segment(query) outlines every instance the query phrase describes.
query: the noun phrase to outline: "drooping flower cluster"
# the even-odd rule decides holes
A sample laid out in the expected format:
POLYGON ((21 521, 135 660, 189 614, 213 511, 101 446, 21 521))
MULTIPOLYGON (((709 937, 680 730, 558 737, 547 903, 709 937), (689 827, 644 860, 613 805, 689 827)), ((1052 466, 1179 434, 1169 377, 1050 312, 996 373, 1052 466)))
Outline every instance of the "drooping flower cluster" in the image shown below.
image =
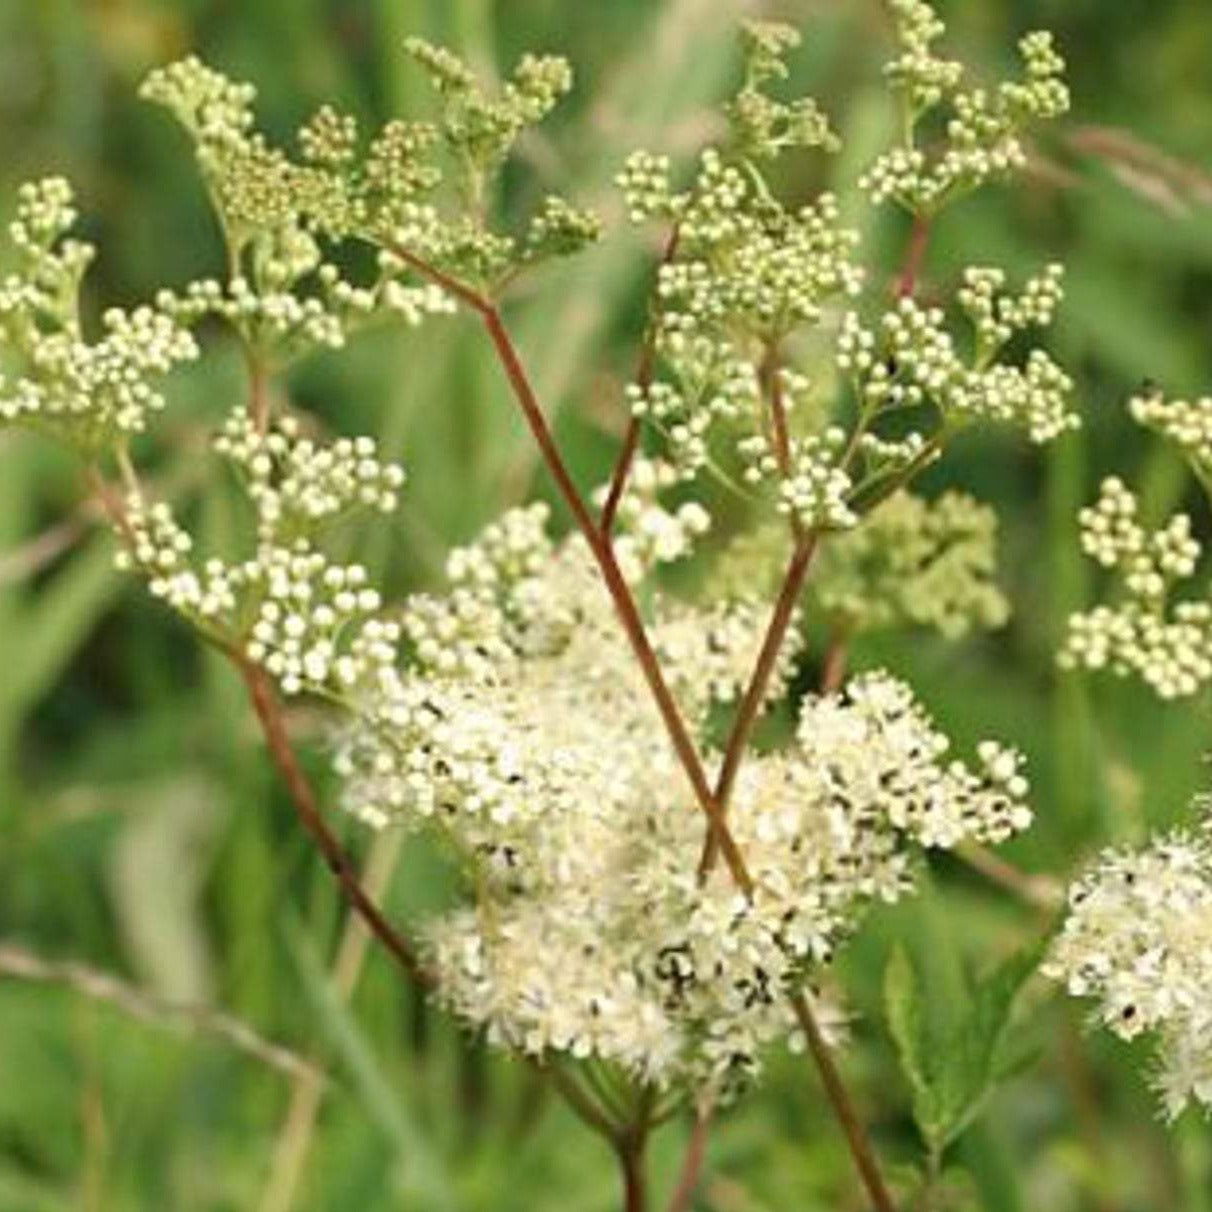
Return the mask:
POLYGON ((885 68, 887 80, 901 101, 904 142, 879 157, 859 182, 877 204, 890 198, 909 211, 926 216, 992 178, 1004 176, 1027 163, 1022 135, 1033 123, 1058 117, 1069 109, 1069 92, 1062 79, 1065 65, 1048 32, 1027 33, 1018 43, 1024 69, 1022 80, 1002 82, 991 92, 981 87, 965 87, 963 65, 937 56, 932 46, 946 30, 930 5, 920 0, 888 0, 896 24, 900 53, 885 68), (938 147, 922 144, 918 131, 923 118, 944 111, 944 136, 938 147))
MULTIPOLYGON (((553 546, 543 532, 541 512, 508 514, 479 544, 452 557, 450 594, 410 602, 402 621, 412 665, 365 700, 337 758, 348 807, 368 821, 437 829, 469 867, 475 903, 435 920, 428 932, 442 999, 495 1040, 537 1055, 552 1050, 614 1062, 634 1076, 659 1083, 732 1083, 752 1072, 765 1045, 795 1033, 785 994, 809 984, 870 899, 894 900, 910 888, 913 846, 951 846, 964 837, 1000 841, 1029 822, 1018 755, 995 744, 982 745, 975 770, 945 759, 946 744, 902 685, 880 673, 854 682, 845 697, 808 700, 793 744, 744 764, 728 819, 757 883, 753 900, 740 896, 722 868, 701 884, 694 873, 704 828, 583 545, 575 538, 553 546)), ((686 714, 701 728, 713 702, 735 697, 757 652, 764 611, 657 602, 652 639, 686 714)))
POLYGON ((1212 849, 1205 826, 1199 833, 1179 832, 1158 840, 1143 850, 1107 853, 1070 891, 1068 918, 1043 971, 1066 986, 1071 995, 1095 1000, 1097 1021, 1125 1040, 1147 1033, 1157 1038, 1159 1061, 1157 1083, 1166 1113, 1173 1118, 1193 1099, 1212 1109, 1212 1002, 1207 995, 1212 983, 1212 849))
POLYGON ((1174 587, 1194 574, 1201 550, 1187 514, 1176 514, 1159 530, 1149 531, 1139 522, 1137 498, 1118 478, 1104 480, 1098 502, 1080 512, 1082 549, 1102 566, 1113 571, 1118 592, 1113 601, 1073 615, 1060 657, 1062 667, 1106 668, 1121 675, 1136 673, 1164 699, 1194 694, 1212 678, 1212 603, 1205 598, 1174 600, 1174 587))
POLYGON ((197 357, 197 347, 191 335, 164 308, 108 309, 102 317, 102 336, 91 341, 82 328, 79 297, 82 279, 94 255, 93 247, 66 236, 76 219, 71 189, 64 179, 51 178, 21 187, 17 213, 8 230, 18 259, 18 270, 0 280, 0 350, 11 356, 15 369, 11 378, 0 375, 0 420, 36 428, 91 455, 146 427, 148 416, 165 406, 156 382, 176 366, 197 357))

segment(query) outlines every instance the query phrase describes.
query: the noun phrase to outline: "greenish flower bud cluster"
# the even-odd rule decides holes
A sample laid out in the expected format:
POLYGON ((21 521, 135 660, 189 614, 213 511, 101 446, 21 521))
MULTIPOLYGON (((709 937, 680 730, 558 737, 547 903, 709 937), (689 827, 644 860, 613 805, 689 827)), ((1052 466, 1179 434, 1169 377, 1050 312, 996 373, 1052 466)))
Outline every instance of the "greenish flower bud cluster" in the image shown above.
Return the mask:
MULTIPOLYGON (((958 640, 977 630, 999 629, 1009 619, 1010 603, 997 584, 997 514, 964 493, 947 492, 932 501, 902 490, 866 513, 860 524, 828 539, 817 555, 808 589, 808 616, 825 619, 836 636, 850 638, 873 632, 919 627, 933 629, 948 640, 958 640)), ((713 590, 727 599, 774 592, 786 554, 781 528, 769 523, 731 542, 711 571, 713 590)))
POLYGON ((914 626, 934 629, 948 639, 959 639, 975 629, 996 629, 1009 618, 1009 602, 994 581, 997 569, 997 517, 994 510, 961 493, 949 492, 932 501, 901 491, 869 513, 864 524, 824 545, 813 581, 812 596, 837 630, 845 634, 914 626))
POLYGON ((838 151, 841 143, 831 129, 828 120, 814 99, 806 97, 787 102, 768 95, 763 86, 788 78, 785 56, 800 45, 801 35, 794 28, 776 23, 749 21, 742 25, 742 44, 745 66, 744 84, 724 112, 730 124, 733 147, 740 158, 758 161, 772 159, 791 149, 820 147, 828 151, 838 151))
POLYGON ((1206 490, 1212 491, 1212 397, 1203 397, 1190 401, 1180 399, 1168 400, 1158 391, 1134 398, 1129 404, 1129 411, 1137 422, 1170 440, 1180 448, 1194 473, 1206 490))
POLYGON ((1178 599, 1174 589, 1194 574, 1202 550, 1186 514, 1176 514, 1159 530, 1148 530, 1139 522, 1137 499, 1117 477, 1104 480, 1098 502, 1080 513, 1082 546, 1087 555, 1115 574, 1112 601, 1073 615, 1060 659, 1063 668, 1109 669, 1122 676, 1133 672, 1165 699, 1193 695, 1212 679, 1212 602, 1206 598, 1178 599))
POLYGON ((1063 115, 1069 108, 1069 92, 1062 79, 1065 65, 1048 33, 1037 31, 1024 36, 1018 44, 1024 70, 1021 80, 1001 82, 994 90, 965 86, 963 65, 937 56, 932 48, 946 27, 924 0, 887 0, 897 25, 900 53, 886 68, 887 78, 902 106, 902 143, 878 157, 860 182, 877 204, 890 199, 917 215, 929 215, 989 180, 1022 168, 1028 160, 1023 138, 1030 125, 1063 115), (937 145, 924 140, 919 129, 925 117, 943 121, 943 137, 937 145))

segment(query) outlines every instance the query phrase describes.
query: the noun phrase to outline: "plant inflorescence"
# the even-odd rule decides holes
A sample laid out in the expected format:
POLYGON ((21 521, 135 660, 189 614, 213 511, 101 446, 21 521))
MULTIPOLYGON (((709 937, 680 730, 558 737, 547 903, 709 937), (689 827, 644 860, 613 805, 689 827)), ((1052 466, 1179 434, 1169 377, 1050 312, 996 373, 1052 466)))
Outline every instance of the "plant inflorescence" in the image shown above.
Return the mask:
MULTIPOLYGON (((1024 167, 1028 130, 1067 111, 1064 63, 1047 33, 1025 35, 1017 78, 984 87, 935 50, 944 26, 923 0, 889 0, 898 47, 885 73, 898 118, 895 140, 859 176, 858 206, 892 204, 911 216, 904 261, 882 266, 858 236, 863 224, 831 193, 787 200, 775 170, 788 152, 832 155, 841 141, 814 98, 782 96, 797 32, 768 22, 743 26, 739 85, 723 107, 720 136, 685 163, 641 149, 617 170, 627 219, 663 235, 638 371, 622 391, 627 426, 618 459, 596 492, 574 481, 510 334, 502 302, 517 279, 615 233, 575 201, 551 193, 519 224, 497 214, 498 181, 517 144, 573 86, 562 58, 528 56, 494 89, 451 52, 413 38, 404 49, 433 86, 432 119, 392 119, 373 130, 325 105, 282 147, 257 130, 254 90, 191 58, 155 71, 142 89, 187 135, 228 252, 221 271, 89 324, 79 294, 93 249, 72 237, 74 199, 59 178, 25 187, 10 232, 18 269, 0 283, 0 333, 11 369, 0 383, 0 420, 44 432, 81 456, 117 538, 119 564, 239 668, 298 812, 355 905, 410 973, 456 1016, 549 1074, 577 1112, 621 1153, 631 1209, 643 1206, 635 1176, 647 1132, 684 1099, 700 1113, 752 1086, 772 1043, 811 1051, 875 1208, 893 1202, 832 1054, 843 1033, 828 966, 869 905, 907 897, 928 851, 982 855, 1031 823, 1023 756, 990 739, 965 763, 904 681, 882 670, 845 677, 845 646, 861 632, 928 626, 950 639, 1005 623, 1010 605, 997 583, 996 514, 962 491, 926 498, 909 489, 971 427, 995 424, 1048 444, 1078 425, 1071 378, 1041 344, 1063 298, 1063 269, 1050 263, 1024 274, 982 264, 920 290, 929 234, 947 205, 1024 167), (395 602, 332 542, 407 504, 406 472, 363 436, 330 437, 271 390, 271 379, 307 353, 339 349, 371 324, 421 325, 463 311, 481 323, 555 485, 571 529, 538 502, 511 509, 447 559, 443 583, 395 602), (178 367, 222 327, 247 356, 249 392, 212 441, 247 496, 247 527, 229 550, 203 550, 181 513, 148 490, 138 468, 178 367), (368 826, 424 832, 454 860, 458 904, 403 931, 372 906, 319 811, 284 724, 278 696, 309 696, 325 708, 336 800, 368 826), (715 535, 720 492, 743 501, 747 526, 723 541, 715 535), (832 637, 818 688, 810 690, 813 630, 822 621, 832 637)), ((1209 1097, 1208 1022, 1199 993, 1208 971, 1209 858, 1202 838, 1179 836, 1140 854, 1110 856, 1072 890, 1070 915, 1046 967, 1123 1035, 1161 1031, 1167 1107, 1209 1097)), ((1138 674, 1163 696, 1190 695, 1212 678, 1212 603, 1173 597, 1201 554, 1185 516, 1148 530, 1132 493, 1114 478, 1081 519, 1084 550, 1115 577, 1116 599, 1073 618, 1062 662, 1138 674)), ((931 1166, 984 1097, 1010 994, 943 1097, 947 1127, 923 1127, 931 1166)), ((1178 443, 1205 485, 1212 476, 1212 404, 1135 400, 1135 418, 1178 443)), ((898 994, 897 1043, 911 1055, 913 1030, 898 994)), ((922 1106, 936 1096, 911 1072, 922 1106)))

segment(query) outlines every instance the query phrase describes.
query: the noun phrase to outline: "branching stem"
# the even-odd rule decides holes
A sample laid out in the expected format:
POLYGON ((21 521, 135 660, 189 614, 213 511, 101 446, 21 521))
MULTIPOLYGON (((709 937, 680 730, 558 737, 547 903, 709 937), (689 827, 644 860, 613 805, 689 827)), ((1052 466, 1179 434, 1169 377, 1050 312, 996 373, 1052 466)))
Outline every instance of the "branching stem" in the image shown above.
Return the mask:
MULTIPOLYGON (((650 688, 674 748, 711 827, 708 837, 714 839, 737 887, 750 898, 756 885, 726 822, 724 805, 708 785, 701 760, 649 641, 637 605, 615 559, 612 546, 593 519, 562 458, 518 354, 493 301, 401 248, 395 253, 419 273, 450 292, 477 313, 485 325, 516 400, 557 487, 597 563, 636 659, 650 688)), ((817 543, 817 534, 808 531, 798 540, 737 725, 729 789, 756 718, 817 543)), ((812 1052, 876 1212, 892 1212, 892 1205, 870 1146, 805 1000, 800 994, 796 1013, 812 1045, 812 1052)), ((650 1126, 645 1118, 640 1140, 618 1150, 624 1170, 627 1212, 643 1212, 646 1199, 640 1170, 643 1147, 650 1126)))
POLYGON ((747 895, 753 894, 753 881, 715 800, 699 755, 649 639, 637 605, 615 557, 612 543, 604 536, 570 474, 552 434, 516 348, 495 304, 477 291, 453 279, 404 250, 395 250, 402 260, 457 297, 478 314, 484 324, 514 396, 558 490, 594 558, 638 664, 652 694, 676 755, 688 778, 698 804, 707 817, 720 850, 738 887, 747 895))
POLYGON ((433 984, 432 974, 424 967, 413 946, 384 916, 363 889, 355 866, 339 840, 324 821, 311 786, 299 763, 288 736, 279 701, 265 673, 237 652, 228 652, 246 685, 272 759, 282 779, 301 824, 320 850, 346 898, 374 935, 418 986, 428 988, 433 984))
POLYGON ((895 296, 898 300, 912 298, 915 292, 928 248, 931 231, 931 223, 929 218, 921 214, 914 214, 905 256, 895 287, 895 296))

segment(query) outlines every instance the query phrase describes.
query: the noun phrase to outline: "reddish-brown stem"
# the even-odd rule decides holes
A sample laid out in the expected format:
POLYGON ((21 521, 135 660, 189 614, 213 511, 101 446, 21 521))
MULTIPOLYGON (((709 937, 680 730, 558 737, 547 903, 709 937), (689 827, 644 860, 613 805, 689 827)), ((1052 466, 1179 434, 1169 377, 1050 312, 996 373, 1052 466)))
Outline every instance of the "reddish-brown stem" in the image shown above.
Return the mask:
POLYGON ((627 637, 651 691, 677 755, 688 776, 697 800, 711 824, 709 833, 723 853, 729 869, 741 890, 748 896, 753 890, 753 883, 736 844, 726 826, 704 772, 700 757, 651 645, 633 596, 617 563, 611 544, 598 528, 565 465, 514 346, 495 307, 490 306, 481 313, 508 380, 552 476, 595 559, 627 637))
POLYGON ((846 677, 849 649, 848 638, 844 630, 839 627, 832 634, 827 645, 823 660, 819 689, 820 693, 826 695, 836 694, 841 688, 846 677))
POLYGON ((652 1111, 655 1092, 648 1087, 640 1097, 632 1122, 624 1127, 617 1133, 614 1142, 623 1181, 624 1199, 624 1212, 646 1212, 648 1206, 645 1161, 648 1140, 652 1127, 652 1111))
POLYGON ((620 1142, 616 1148, 623 1182, 624 1212, 647 1212, 647 1189, 643 1161, 643 1148, 626 1142, 620 1142))
POLYGON ((930 220, 923 215, 915 214, 913 220, 902 268, 896 282, 895 295, 898 300, 913 297, 928 248, 930 233, 930 220))
POLYGON ((135 537, 124 505, 120 496, 95 465, 91 465, 85 470, 89 486, 104 513, 128 547, 133 548, 135 544, 135 537))
MULTIPOLYGON (((247 687, 273 761, 283 780, 296 813, 307 832, 322 852, 348 900, 376 938, 381 941, 418 985, 428 987, 432 982, 430 974, 422 965, 410 943, 390 925, 362 888, 354 865, 337 838, 325 823, 314 794, 291 745, 278 699, 265 673, 235 650, 228 648, 226 653, 240 673, 247 687)), ((88 473, 90 484, 107 515, 129 546, 133 546, 134 536, 122 502, 97 468, 90 467, 88 473)))
POLYGON ((411 944, 389 923, 362 888, 354 865, 339 841, 325 823, 311 786, 298 761, 289 739, 278 699, 264 672, 236 653, 229 653, 245 682, 274 764, 283 780, 296 813, 305 830, 319 848, 346 898, 373 934, 389 951, 412 980, 424 989, 432 983, 430 973, 424 968, 411 944))
MULTIPOLYGON (((795 546, 752 674, 729 736, 715 790, 716 803, 722 815, 726 815, 734 783, 758 718, 808 571, 819 541, 819 532, 805 530, 793 514, 791 525, 795 546)), ((783 475, 789 474, 791 456, 790 437, 776 346, 770 345, 763 365, 776 457, 783 475)), ((709 832, 705 838, 698 869, 700 879, 705 879, 716 862, 718 847, 715 835, 709 832)))
MULTIPOLYGON (((613 471, 606 499, 601 512, 599 526, 604 535, 610 535, 634 460, 638 451, 642 427, 638 417, 630 415, 625 433, 622 446, 613 471)), ((642 347, 634 382, 645 393, 651 385, 655 369, 658 322, 655 316, 649 323, 642 347)), ((671 230, 659 263, 657 273, 675 257, 680 239, 680 229, 676 224, 671 230)))
POLYGON ((822 1034, 806 998, 802 992, 797 992, 791 999, 793 1008, 819 1072, 832 1108, 846 1136, 849 1148, 875 1212, 895 1212, 891 1197, 885 1185, 868 1136, 846 1089, 829 1047, 822 1034))
POLYGON ((706 1156, 706 1146, 710 1128, 712 1108, 708 1102, 696 1106, 694 1122, 679 1175, 678 1182, 668 1205, 667 1212, 690 1212, 695 1193, 699 1185, 706 1156))
POLYGON ((790 437, 783 391, 783 384, 780 372, 777 346, 772 345, 768 351, 763 368, 763 375, 767 381, 767 390, 769 402, 775 454, 781 473, 785 476, 789 473, 791 456, 790 437))
POLYGON ((516 349, 494 302, 403 250, 399 257, 471 307, 481 317, 515 398, 557 488, 593 556, 630 645, 651 692, 679 762, 683 766, 698 803, 710 822, 711 832, 739 888, 748 896, 753 892, 753 881, 715 800, 697 750, 649 640, 638 607, 614 555, 613 546, 603 534, 568 471, 516 349))
POLYGON ((271 408, 268 377, 264 361, 251 347, 247 350, 246 357, 249 379, 249 390, 248 411, 257 433, 263 435, 269 430, 271 408))
MULTIPOLYGON (((755 667, 738 710, 728 740, 715 791, 716 806, 720 815, 725 815, 735 781, 758 718, 808 571, 819 542, 818 532, 808 531, 799 536, 773 610, 755 667)), ((700 856, 699 874, 702 879, 711 871, 718 856, 717 831, 708 833, 700 856)))
MULTIPOLYGON (((600 528, 607 537, 611 534, 632 465, 639 450, 642 427, 641 421, 634 414, 628 420, 618 458, 613 471, 606 498, 603 504, 599 521, 600 528)), ((641 382, 637 375, 637 383, 641 382)))

